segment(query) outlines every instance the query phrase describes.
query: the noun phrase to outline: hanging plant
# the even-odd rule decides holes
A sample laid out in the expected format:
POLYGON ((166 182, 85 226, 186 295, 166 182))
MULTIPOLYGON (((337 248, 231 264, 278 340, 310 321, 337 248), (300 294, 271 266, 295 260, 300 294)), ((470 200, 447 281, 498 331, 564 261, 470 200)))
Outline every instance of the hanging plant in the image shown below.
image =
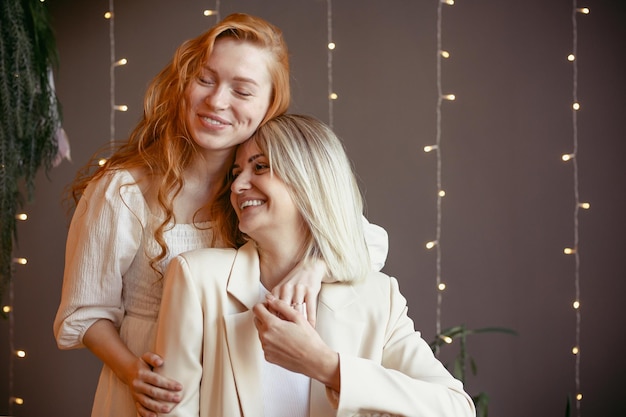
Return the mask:
POLYGON ((52 166, 58 151, 58 142, 55 135, 61 132, 60 107, 54 91, 51 72, 58 60, 54 37, 51 29, 49 15, 45 5, 39 0, 1 0, 0 5, 0 215, 0 302, 12 276, 12 257, 13 243, 17 241, 16 224, 16 214, 26 201, 30 201, 33 195, 35 176, 40 167, 45 167, 46 171, 52 166))

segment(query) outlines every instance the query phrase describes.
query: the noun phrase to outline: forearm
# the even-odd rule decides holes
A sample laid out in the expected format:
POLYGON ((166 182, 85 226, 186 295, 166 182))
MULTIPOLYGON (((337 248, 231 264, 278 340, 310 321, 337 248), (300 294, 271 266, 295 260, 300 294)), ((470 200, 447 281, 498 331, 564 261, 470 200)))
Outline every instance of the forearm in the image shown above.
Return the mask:
POLYGON ((138 358, 132 353, 121 339, 117 330, 111 321, 102 318, 92 325, 85 333, 83 339, 83 344, 118 376, 118 378, 128 385, 130 370, 138 358))
POLYGON ((339 393, 341 389, 341 383, 339 359, 339 354, 327 348, 326 351, 319 354, 316 359, 317 359, 310 364, 308 372, 304 373, 310 377, 320 382, 329 388, 339 393))

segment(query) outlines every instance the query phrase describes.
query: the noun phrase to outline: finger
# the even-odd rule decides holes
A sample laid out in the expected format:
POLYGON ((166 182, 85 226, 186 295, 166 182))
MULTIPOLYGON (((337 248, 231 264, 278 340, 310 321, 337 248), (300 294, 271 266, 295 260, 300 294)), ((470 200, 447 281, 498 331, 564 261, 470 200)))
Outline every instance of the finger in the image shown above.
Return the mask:
POLYGON ((268 297, 268 306, 281 317, 289 321, 295 322, 301 316, 291 305, 284 301, 273 297, 268 297))
POLYGON ((317 302, 310 302, 308 301, 304 304, 306 304, 306 316, 305 316, 313 328, 315 328, 316 322, 317 306, 317 302))
POLYGON ((160 367, 163 363, 163 359, 158 355, 154 353, 150 352, 146 352, 142 355, 141 359, 153 368, 160 367))
POLYGON ((274 317, 274 313, 270 311, 266 305, 262 303, 259 303, 254 306, 252 310, 256 320, 257 320, 262 327, 266 322, 274 317))
POLYGON ((272 289, 271 294, 275 297, 279 299, 285 300, 287 302, 291 302, 294 298, 294 293, 295 289, 291 282, 288 281, 283 284, 282 283, 276 286, 272 289))

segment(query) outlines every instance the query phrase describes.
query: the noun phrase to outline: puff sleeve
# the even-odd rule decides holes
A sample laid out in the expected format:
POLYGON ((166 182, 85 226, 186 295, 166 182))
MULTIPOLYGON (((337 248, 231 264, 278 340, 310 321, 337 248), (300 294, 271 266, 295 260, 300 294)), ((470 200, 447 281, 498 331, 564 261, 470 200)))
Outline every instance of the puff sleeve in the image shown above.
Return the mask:
POLYGON ((116 171, 108 174, 88 185, 77 206, 70 225, 66 246, 64 278, 61 299, 53 325, 55 337, 59 348, 67 349, 84 347, 82 340, 84 334, 89 327, 100 319, 109 319, 118 327, 124 315, 124 309, 122 296, 123 278, 140 246, 147 213, 145 201, 131 174, 126 171, 116 171))

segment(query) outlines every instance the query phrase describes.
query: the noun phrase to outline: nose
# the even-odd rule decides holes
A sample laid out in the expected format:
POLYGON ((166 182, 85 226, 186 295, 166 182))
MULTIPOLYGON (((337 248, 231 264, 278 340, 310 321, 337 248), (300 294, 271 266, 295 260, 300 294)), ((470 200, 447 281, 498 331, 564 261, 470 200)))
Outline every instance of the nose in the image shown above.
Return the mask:
POLYGON ((231 192, 234 194, 240 194, 247 190, 251 188, 250 181, 250 174, 244 170, 235 178, 231 185, 231 192))
POLYGON ((210 91, 207 95, 205 99, 206 103, 214 109, 217 110, 222 110, 227 108, 229 104, 228 99, 229 95, 227 89, 222 86, 217 86, 210 91))

